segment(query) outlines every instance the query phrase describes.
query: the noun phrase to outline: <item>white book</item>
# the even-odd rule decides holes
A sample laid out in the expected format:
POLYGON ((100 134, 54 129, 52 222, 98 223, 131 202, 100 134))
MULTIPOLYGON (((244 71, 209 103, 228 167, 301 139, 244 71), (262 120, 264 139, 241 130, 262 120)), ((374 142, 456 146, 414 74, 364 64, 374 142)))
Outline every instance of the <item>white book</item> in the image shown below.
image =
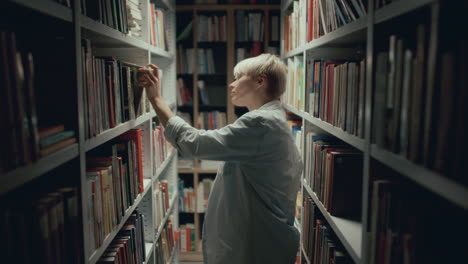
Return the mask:
POLYGON ((187 252, 187 236, 186 227, 183 225, 179 227, 180 233, 180 251, 183 252, 187 252))

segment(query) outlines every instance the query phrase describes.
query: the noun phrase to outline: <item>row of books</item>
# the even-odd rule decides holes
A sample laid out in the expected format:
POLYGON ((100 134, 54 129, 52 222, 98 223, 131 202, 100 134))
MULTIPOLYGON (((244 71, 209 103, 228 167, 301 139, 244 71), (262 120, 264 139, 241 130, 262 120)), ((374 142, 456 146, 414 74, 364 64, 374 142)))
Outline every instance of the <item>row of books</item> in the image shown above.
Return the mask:
POLYGON ((296 56, 292 58, 288 58, 287 65, 288 69, 286 87, 285 93, 282 96, 282 101, 302 111, 305 111, 305 94, 304 73, 305 75, 304 67, 303 56, 296 56))
MULTIPOLYGON (((235 62, 236 64, 245 59, 248 58, 257 56, 261 54, 263 50, 263 44, 260 42, 253 42, 251 46, 251 48, 236 48, 236 60, 235 62)), ((266 52, 266 53, 275 54, 279 54, 279 48, 275 46, 268 46, 266 52)))
MULTIPOLYGON (((377 54, 376 64, 373 121, 373 142, 381 147, 406 157, 414 162, 423 164, 428 167, 444 173, 450 174, 450 160, 463 152, 451 151, 447 145, 447 138, 454 132, 462 141, 463 125, 463 97, 466 93, 463 84, 464 73, 458 70, 466 66, 463 60, 456 57, 467 58, 466 53, 461 47, 437 55, 437 64, 428 59, 432 56, 429 44, 433 33, 429 33, 428 25, 418 24, 415 30, 415 41, 398 35, 391 35, 389 39, 389 49, 377 54), (441 68, 431 73, 431 68, 441 68), (437 74, 437 78, 431 78, 431 74, 437 74)), ((457 170, 453 169, 454 174, 460 174, 457 170)))
POLYGON ((191 89, 188 88, 183 78, 179 77, 177 80, 177 105, 180 106, 186 105, 192 102, 192 96, 191 89))
POLYGON ((101 256, 97 263, 102 264, 122 264, 143 263, 146 259, 146 253, 144 235, 144 216, 136 209, 130 216, 124 225, 101 256))
POLYGON ((304 197, 304 202, 303 207, 304 213, 302 231, 302 243, 310 264, 349 264, 354 263, 350 257, 340 244, 338 239, 335 236, 331 228, 326 222, 321 215, 316 205, 310 197, 304 197))
POLYGON ((306 82, 309 101, 308 111, 314 116, 337 127, 353 135, 364 138, 364 113, 366 89, 365 64, 365 60, 359 61, 347 61, 317 60, 307 60, 307 75, 306 82))
POLYGON ((87 138, 95 136, 107 129, 112 128, 124 122, 134 119, 144 113, 150 111, 150 105, 147 101, 144 91, 138 84, 139 75, 138 70, 140 67, 134 64, 118 60, 114 57, 98 57, 94 56, 90 40, 84 39, 82 43, 83 79, 84 87, 83 91, 85 118, 85 134, 87 138))
POLYGON ((176 244, 176 240, 174 232, 173 221, 172 216, 168 219, 167 223, 163 229, 160 236, 157 241, 155 247, 155 263, 172 263, 168 261, 170 261, 174 251, 176 244))
POLYGON ((0 91, 0 122, 5 125, 0 128, 0 142, 2 146, 0 161, 0 173, 9 171, 20 166, 25 165, 66 147, 76 142, 74 131, 71 130, 64 132, 64 126, 57 124, 53 126, 40 126, 37 112, 35 90, 35 71, 32 53, 21 53, 17 48, 16 33, 10 32, 0 31, 0 50, 5 67, 0 70, 0 81, 2 88, 0 91), (62 128, 61 130, 53 129, 58 127, 62 128))
POLYGON ((180 244, 179 246, 180 252, 196 252, 196 234, 195 225, 192 223, 186 223, 188 224, 181 225, 179 226, 180 238, 180 244))
POLYGON ((227 21, 227 15, 219 16, 211 16, 199 15, 197 18, 197 34, 196 38, 198 42, 223 42, 227 41, 227 27, 226 29, 227 21))
POLYGON ((243 10, 238 10, 236 14, 236 41, 240 42, 249 41, 264 41, 264 21, 263 14, 258 12, 249 12, 247 13, 243 10))
POLYGON ((293 2, 293 12, 289 15, 284 17, 284 29, 283 42, 284 52, 287 52, 319 37, 329 33, 342 26, 361 18, 367 14, 367 0, 300 0, 293 2))
POLYGON ((197 53, 195 55, 195 49, 190 48, 183 50, 182 46, 179 44, 178 52, 179 62, 178 60, 177 74, 193 74, 196 66, 197 74, 216 74, 216 68, 212 49, 197 49, 197 53), (197 65, 194 64, 195 56, 196 56, 197 65))
POLYGON ((206 211, 208 203, 208 199, 214 183, 214 180, 209 178, 204 178, 199 182, 197 190, 197 212, 201 213, 206 211))
POLYGON ((170 198, 173 194, 173 191, 168 181, 166 180, 162 180, 153 182, 153 193, 152 197, 153 203, 152 201, 153 209, 153 227, 156 234, 160 227, 171 205, 170 202, 170 198))
POLYGON ((156 175, 157 170, 161 168, 161 166, 168 157, 172 151, 173 149, 172 145, 167 141, 164 135, 164 127, 153 122, 152 132, 153 154, 153 175, 156 175))
POLYGON ((2 256, 2 263, 70 263, 74 264, 83 263, 81 251, 82 246, 81 242, 80 209, 80 203, 78 193, 76 188, 67 187, 55 189, 51 192, 39 195, 31 195, 31 193, 21 193, 21 197, 12 197, 10 201, 2 200, 0 207, 0 231, 2 235, 2 242, 0 242, 0 252, 2 256))
POLYGON ((88 154, 87 161, 87 187, 90 195, 87 199, 87 206, 89 210, 89 216, 88 223, 90 230, 94 230, 91 240, 88 244, 92 250, 99 248, 107 235, 113 231, 115 227, 119 224, 127 209, 131 206, 138 195, 144 191, 143 180, 142 139, 142 131, 137 129, 128 131, 111 142, 88 154))
POLYGON ((168 31, 166 27, 166 20, 167 16, 164 10, 155 6, 155 4, 151 3, 151 11, 150 9, 151 14, 150 39, 150 44, 156 47, 158 47, 164 50, 169 51, 169 46, 168 39, 169 41, 168 31))
POLYGON ((126 0, 106 1, 102 1, 84 0, 80 2, 83 14, 99 22, 124 33, 129 33, 129 22, 128 24, 129 17, 133 15, 131 6, 135 5, 138 10, 139 8, 139 0, 126 0))
POLYGON ((203 129, 210 130, 219 129, 227 125, 227 116, 225 112, 215 111, 211 111, 213 112, 200 112, 199 114, 198 123, 198 127, 199 129, 203 129))
POLYGON ((281 1, 277 0, 196 0, 194 1, 190 0, 187 2, 191 3, 195 2, 197 4, 266 4, 279 5, 281 1))
POLYGON ((197 211, 196 200, 196 193, 193 187, 185 187, 184 182, 184 180, 180 179, 179 180, 179 187, 178 185, 180 195, 179 196, 179 211, 182 212, 192 213, 197 211))
POLYGON ((141 38, 144 26, 143 28, 143 22, 144 24, 143 17, 141 7, 139 0, 126 0, 125 2, 127 5, 126 9, 127 11, 127 15, 128 35, 131 36, 141 38))
POLYGON ((312 189, 327 210, 333 216, 349 218, 360 217, 361 207, 362 182, 363 174, 363 154, 342 142, 332 136, 318 134, 310 131, 306 136, 304 148, 306 152, 305 159, 305 181, 312 189))

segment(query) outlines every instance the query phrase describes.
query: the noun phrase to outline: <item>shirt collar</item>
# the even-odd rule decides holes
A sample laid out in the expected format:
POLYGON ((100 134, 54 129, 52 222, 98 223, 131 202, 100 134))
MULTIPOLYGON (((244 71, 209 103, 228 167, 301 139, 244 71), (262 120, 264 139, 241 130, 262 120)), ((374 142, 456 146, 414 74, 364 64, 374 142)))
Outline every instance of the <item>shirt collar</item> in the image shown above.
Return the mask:
POLYGON ((281 108, 281 102, 279 100, 275 99, 275 100, 269 102, 263 105, 259 108, 256 110, 269 110, 274 109, 281 108))

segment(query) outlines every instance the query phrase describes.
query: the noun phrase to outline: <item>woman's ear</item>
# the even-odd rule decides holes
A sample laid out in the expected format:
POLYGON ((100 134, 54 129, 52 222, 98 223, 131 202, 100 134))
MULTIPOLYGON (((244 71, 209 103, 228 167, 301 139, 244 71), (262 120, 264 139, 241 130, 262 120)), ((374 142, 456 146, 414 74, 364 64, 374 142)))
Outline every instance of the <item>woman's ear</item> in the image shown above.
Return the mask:
POLYGON ((256 81, 257 87, 261 87, 266 85, 267 84, 267 80, 265 75, 263 74, 261 75, 259 75, 256 79, 256 81))

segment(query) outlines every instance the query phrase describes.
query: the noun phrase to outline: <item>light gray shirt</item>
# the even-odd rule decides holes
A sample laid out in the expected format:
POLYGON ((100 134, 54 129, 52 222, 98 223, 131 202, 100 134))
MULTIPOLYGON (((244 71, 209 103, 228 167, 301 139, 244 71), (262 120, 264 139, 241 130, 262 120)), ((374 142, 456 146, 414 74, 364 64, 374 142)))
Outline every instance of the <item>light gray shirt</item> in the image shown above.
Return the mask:
POLYGON ((166 139, 174 145, 183 155, 203 160, 219 160, 225 162, 218 170, 208 203, 203 230, 203 251, 205 264, 293 264, 299 245, 299 232, 294 226, 295 203, 297 194, 300 187, 300 176, 302 172, 302 162, 287 123, 285 114, 280 101, 275 100, 243 115, 232 124, 220 129, 208 131, 195 129, 178 117, 172 117, 168 122, 165 132, 166 139))

